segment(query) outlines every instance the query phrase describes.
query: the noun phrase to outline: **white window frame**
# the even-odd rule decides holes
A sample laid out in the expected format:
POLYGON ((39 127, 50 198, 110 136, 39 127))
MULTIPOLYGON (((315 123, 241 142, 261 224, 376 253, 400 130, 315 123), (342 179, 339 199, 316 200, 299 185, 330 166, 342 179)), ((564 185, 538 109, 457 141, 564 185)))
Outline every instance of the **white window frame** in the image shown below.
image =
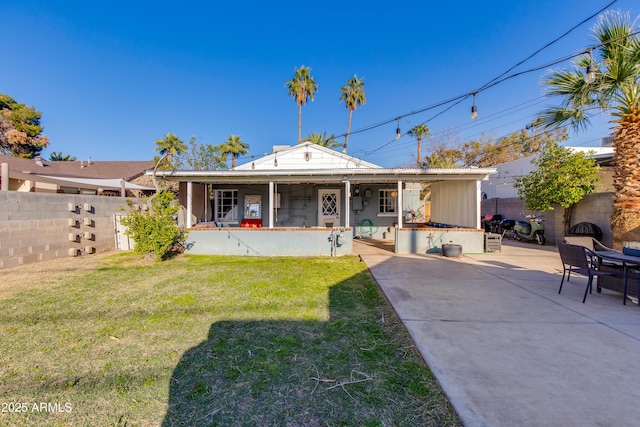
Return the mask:
POLYGON ((390 188, 392 189, 379 189, 378 196, 378 212, 377 216, 382 217, 393 217, 397 216, 397 204, 398 200, 397 189, 390 188), (392 211, 388 209, 392 207, 386 202, 391 200, 395 201, 393 204, 392 211), (392 196, 392 193, 396 193, 395 197, 392 196))
POLYGON ((228 224, 237 224, 239 221, 238 189, 214 189, 212 193, 214 203, 213 204, 213 221, 228 224), (229 213, 230 211, 231 218, 225 218, 229 213), (227 203, 226 199, 229 199, 231 203, 227 203), (225 195, 224 193, 230 193, 229 195, 225 195), (229 209, 225 210, 228 205, 229 209))

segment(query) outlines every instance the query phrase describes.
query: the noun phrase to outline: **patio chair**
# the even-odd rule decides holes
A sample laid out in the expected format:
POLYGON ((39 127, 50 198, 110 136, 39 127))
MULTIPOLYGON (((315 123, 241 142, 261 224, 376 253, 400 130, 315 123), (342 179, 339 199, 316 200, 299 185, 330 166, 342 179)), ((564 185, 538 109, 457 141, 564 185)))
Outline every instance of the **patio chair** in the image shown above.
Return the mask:
POLYGON ((563 266, 563 275, 559 289, 560 295, 566 275, 569 282, 570 273, 572 272, 586 276, 588 276, 588 281, 582 303, 585 303, 587 296, 592 290, 592 282, 594 276, 606 276, 613 275, 616 273, 600 270, 590 262, 590 258, 597 256, 592 251, 583 246, 568 244, 569 243, 558 242, 557 245, 563 266))

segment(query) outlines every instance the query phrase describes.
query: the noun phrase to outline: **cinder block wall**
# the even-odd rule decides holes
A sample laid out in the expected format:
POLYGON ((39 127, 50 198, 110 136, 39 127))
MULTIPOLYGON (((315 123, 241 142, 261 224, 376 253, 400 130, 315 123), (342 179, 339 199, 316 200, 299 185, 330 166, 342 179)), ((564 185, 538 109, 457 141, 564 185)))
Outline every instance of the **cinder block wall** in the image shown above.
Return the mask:
MULTIPOLYGON (((610 225, 610 218, 612 214, 612 192, 600 192, 588 195, 575 206, 571 221, 571 226, 585 221, 599 226, 603 232, 602 243, 611 247, 613 243, 612 231, 610 225)), ((482 200, 481 211, 482 216, 490 213, 495 214, 502 214, 504 218, 521 219, 521 213, 531 213, 524 208, 524 201, 516 198, 482 200)), ((554 244, 564 238, 564 209, 560 206, 555 206, 554 210, 541 213, 545 221, 545 236, 548 244, 554 244)))
POLYGON ((18 192, 10 191, 0 191, 0 269, 41 261, 72 256, 82 256, 115 248, 115 233, 114 214, 126 214, 129 210, 127 199, 116 197, 18 192))

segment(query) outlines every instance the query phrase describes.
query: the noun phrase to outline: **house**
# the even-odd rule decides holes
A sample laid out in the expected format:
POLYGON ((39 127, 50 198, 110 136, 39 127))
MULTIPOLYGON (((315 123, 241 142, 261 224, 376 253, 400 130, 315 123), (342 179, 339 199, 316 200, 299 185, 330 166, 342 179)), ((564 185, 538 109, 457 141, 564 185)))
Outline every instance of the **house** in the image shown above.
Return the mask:
MULTIPOLYGON (((612 212, 613 176, 613 165, 614 153, 610 138, 603 138, 601 147, 567 147, 572 150, 584 152, 595 159, 600 169, 599 175, 600 185, 596 192, 588 195, 575 206, 572 216, 571 225, 586 222, 597 225, 603 232, 603 242, 611 247, 613 238, 610 226, 610 219, 612 212)), ((536 156, 531 156, 497 165, 495 173, 481 183, 482 199, 482 215, 493 214, 499 214, 506 218, 520 219, 523 213, 529 213, 524 206, 524 201, 519 198, 517 190, 514 186, 515 179, 528 175, 534 170, 535 166, 532 162, 536 156)), ((545 234, 547 243, 553 244, 564 239, 563 209, 558 206, 556 210, 542 212, 545 222, 545 234)))
POLYGON ((370 238, 395 240, 396 253, 422 252, 451 241, 462 244, 465 252, 483 252, 483 231, 480 227, 480 181, 487 179, 494 169, 465 168, 437 169, 385 168, 309 142, 292 146, 276 146, 271 154, 226 171, 158 171, 158 178, 179 183, 180 202, 186 209, 186 227, 190 229, 187 247, 191 253, 262 255, 341 255, 351 253, 352 238, 370 238), (431 194, 431 222, 414 223, 414 214, 422 208, 420 193, 423 185, 429 183, 431 194))
POLYGON ((34 159, 27 159, 4 155, 0 155, 0 163, 1 167, 0 182, 2 190, 25 192, 35 192, 117 196, 137 196, 155 191, 150 179, 144 173, 147 169, 152 169, 155 165, 153 161, 94 161, 90 158, 86 161, 45 161, 38 157, 34 159))

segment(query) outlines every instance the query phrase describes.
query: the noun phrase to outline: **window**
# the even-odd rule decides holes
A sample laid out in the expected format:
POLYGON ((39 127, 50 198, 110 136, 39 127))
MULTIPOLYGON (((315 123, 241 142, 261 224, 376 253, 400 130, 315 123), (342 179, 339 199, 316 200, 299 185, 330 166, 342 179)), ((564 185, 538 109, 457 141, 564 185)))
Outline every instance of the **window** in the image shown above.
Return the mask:
POLYGON ((396 214, 397 210, 397 190, 385 189, 381 189, 379 192, 379 215, 392 215, 396 214))
POLYGON ((238 190, 214 190, 213 195, 213 211, 214 213, 213 220, 217 222, 238 222, 238 190))
POLYGON ((258 219, 262 219, 262 208, 261 204, 262 196, 260 195, 245 195, 245 203, 244 218, 258 219))

